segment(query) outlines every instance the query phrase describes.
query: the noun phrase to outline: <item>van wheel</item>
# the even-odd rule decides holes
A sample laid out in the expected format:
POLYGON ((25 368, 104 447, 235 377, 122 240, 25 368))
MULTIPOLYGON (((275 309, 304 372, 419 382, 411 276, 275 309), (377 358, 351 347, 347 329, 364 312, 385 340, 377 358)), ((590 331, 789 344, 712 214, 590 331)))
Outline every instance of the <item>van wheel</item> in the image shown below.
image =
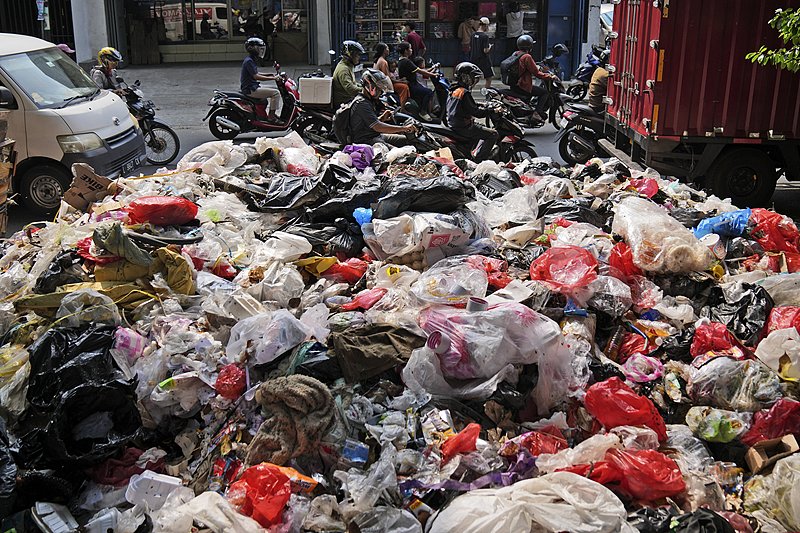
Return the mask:
POLYGON ((775 191, 777 179, 776 165, 765 152, 754 149, 739 149, 723 155, 719 161, 713 165, 704 183, 713 193, 722 198, 731 198, 733 204, 742 207, 756 207, 768 205, 775 191))
POLYGON ((60 205, 61 198, 70 185, 72 178, 66 170, 55 165, 43 164, 33 167, 24 173, 20 182, 20 191, 25 206, 32 211, 43 214, 54 212, 60 205))

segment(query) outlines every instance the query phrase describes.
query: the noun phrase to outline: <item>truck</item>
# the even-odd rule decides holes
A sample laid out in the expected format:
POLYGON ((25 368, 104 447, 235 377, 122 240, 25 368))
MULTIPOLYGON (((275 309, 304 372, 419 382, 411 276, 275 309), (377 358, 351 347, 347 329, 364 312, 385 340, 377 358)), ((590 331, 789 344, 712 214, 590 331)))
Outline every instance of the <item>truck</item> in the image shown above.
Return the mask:
POLYGON ((615 4, 607 96, 606 137, 600 144, 604 150, 633 164, 651 167, 663 174, 694 182, 737 205, 755 206, 768 204, 775 190, 777 179, 783 175, 790 181, 800 181, 800 74, 752 63, 745 56, 764 45, 773 48, 782 46, 777 33, 768 23, 778 8, 800 8, 800 0, 612 0, 615 4))

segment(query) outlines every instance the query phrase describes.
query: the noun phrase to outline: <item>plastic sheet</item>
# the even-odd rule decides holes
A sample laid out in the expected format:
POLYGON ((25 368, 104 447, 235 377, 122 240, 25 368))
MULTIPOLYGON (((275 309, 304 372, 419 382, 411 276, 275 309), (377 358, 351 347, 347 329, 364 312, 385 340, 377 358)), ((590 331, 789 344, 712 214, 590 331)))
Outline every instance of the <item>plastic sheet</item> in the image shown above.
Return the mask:
POLYGON ((720 287, 712 288, 708 301, 709 308, 701 313, 714 321, 724 323, 736 337, 748 346, 754 346, 760 341, 764 334, 767 320, 773 307, 773 302, 767 291, 760 287, 747 284, 740 284, 724 290, 720 287))
POLYGON ((699 239, 708 234, 712 233, 726 237, 739 237, 745 233, 751 214, 751 209, 740 210, 724 213, 716 217, 709 218, 702 221, 698 224, 694 232, 695 236, 699 239))
POLYGON ((488 276, 483 268, 477 268, 468 256, 455 256, 440 261, 421 275, 411 288, 413 294, 422 301, 439 304, 463 304, 471 297, 485 297, 488 284, 488 276))

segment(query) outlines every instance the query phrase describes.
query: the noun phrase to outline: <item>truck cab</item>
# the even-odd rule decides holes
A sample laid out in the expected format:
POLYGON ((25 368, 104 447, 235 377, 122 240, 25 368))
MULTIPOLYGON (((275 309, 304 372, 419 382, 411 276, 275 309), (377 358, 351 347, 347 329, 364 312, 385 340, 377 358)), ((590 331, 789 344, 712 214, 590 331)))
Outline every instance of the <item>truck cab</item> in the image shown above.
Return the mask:
POLYGON ((129 112, 126 103, 115 93, 99 89, 82 69, 52 43, 29 36, 0 33, 0 114, 6 115, 8 137, 15 140, 16 160, 11 188, 20 195, 27 208, 42 213, 51 212, 58 208, 61 197, 72 181, 71 164, 78 162, 88 163, 99 174, 112 178, 135 171, 145 159, 145 145, 141 131, 129 112))

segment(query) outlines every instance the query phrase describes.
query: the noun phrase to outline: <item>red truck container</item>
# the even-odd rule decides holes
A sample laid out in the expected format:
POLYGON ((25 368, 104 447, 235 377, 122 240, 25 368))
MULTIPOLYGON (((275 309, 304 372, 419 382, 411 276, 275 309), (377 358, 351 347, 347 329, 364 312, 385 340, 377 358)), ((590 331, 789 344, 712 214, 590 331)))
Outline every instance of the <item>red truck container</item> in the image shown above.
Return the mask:
POLYGON ((777 32, 767 24, 777 8, 800 7, 800 0, 615 0, 608 92, 607 141, 602 145, 608 151, 623 149, 636 162, 652 167, 665 174, 697 181, 720 196, 732 198, 736 205, 762 205, 768 203, 774 191, 777 178, 784 173, 789 180, 800 180, 800 74, 751 63, 745 56, 765 44, 773 48, 781 45, 777 32))

